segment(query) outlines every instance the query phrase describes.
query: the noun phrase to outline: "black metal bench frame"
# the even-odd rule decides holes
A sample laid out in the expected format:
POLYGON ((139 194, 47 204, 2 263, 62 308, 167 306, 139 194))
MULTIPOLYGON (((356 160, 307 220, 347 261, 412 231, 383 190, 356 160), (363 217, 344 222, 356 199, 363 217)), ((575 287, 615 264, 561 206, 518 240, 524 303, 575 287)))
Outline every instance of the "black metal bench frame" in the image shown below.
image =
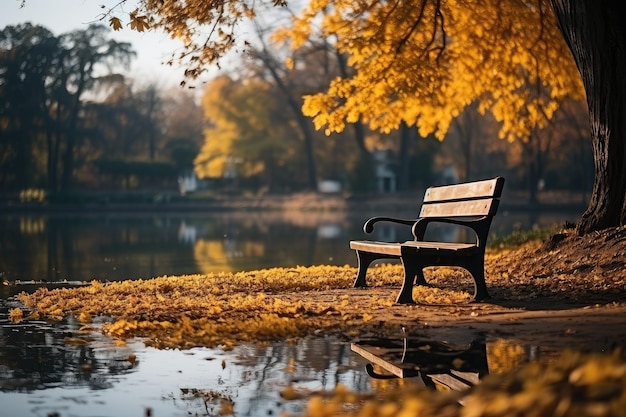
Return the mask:
POLYGON ((427 188, 418 219, 401 219, 390 217, 373 217, 366 221, 363 227, 365 233, 373 233, 375 223, 387 222, 410 226, 414 240, 401 243, 366 241, 350 241, 350 247, 356 251, 358 262, 358 272, 353 287, 367 287, 366 279, 367 269, 375 259, 400 259, 404 267, 404 282, 396 300, 397 303, 414 303, 412 292, 413 285, 428 285, 423 272, 424 268, 432 266, 449 266, 465 268, 472 276, 474 281, 473 301, 479 301, 489 297, 485 281, 484 266, 484 258, 489 231, 493 218, 496 214, 504 184, 504 178, 498 177, 491 179, 427 188), (474 243, 464 243, 424 241, 424 236, 429 225, 435 222, 453 224, 467 227, 473 231, 476 239, 474 243))

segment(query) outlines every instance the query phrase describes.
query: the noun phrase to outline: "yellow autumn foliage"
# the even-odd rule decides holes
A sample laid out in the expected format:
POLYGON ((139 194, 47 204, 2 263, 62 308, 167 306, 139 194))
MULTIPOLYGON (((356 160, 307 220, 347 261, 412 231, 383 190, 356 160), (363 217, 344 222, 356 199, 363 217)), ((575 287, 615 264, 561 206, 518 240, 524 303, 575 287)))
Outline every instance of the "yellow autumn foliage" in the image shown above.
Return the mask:
POLYGON ((253 175, 263 172, 268 161, 268 153, 276 157, 289 150, 292 133, 291 129, 272 122, 272 114, 277 111, 271 98, 271 84, 261 79, 237 79, 226 76, 220 76, 209 82, 202 99, 202 105, 208 126, 204 130, 204 142, 194 162, 194 168, 199 178, 216 177, 231 178, 236 175, 253 175))
POLYGON ((229 109, 222 107, 225 101, 224 97, 229 94, 229 90, 231 82, 228 77, 219 77, 212 81, 203 98, 203 105, 205 112, 205 117, 212 121, 212 125, 205 129, 205 135, 207 138, 204 142, 201 149, 194 162, 195 171, 199 178, 215 177, 219 177, 223 176, 227 168, 227 159, 233 152, 233 143, 238 137, 239 132, 236 125, 229 119, 221 115, 229 109))
POLYGON ((292 48, 297 49, 313 37, 336 39, 335 47, 348 57, 348 62, 355 70, 353 76, 333 79, 326 92, 306 96, 302 111, 312 118, 317 128, 332 132, 341 132, 347 124, 361 119, 373 128, 386 132, 398 128, 401 122, 417 126, 423 138, 432 133, 442 140, 452 121, 469 103, 478 102, 481 111, 489 111, 502 123, 500 137, 510 140, 528 138, 533 129, 545 127, 566 96, 581 99, 584 93, 579 73, 561 34, 548 0, 533 2, 504 2, 497 0, 452 0, 444 2, 417 1, 395 2, 356 2, 352 0, 311 0, 299 15, 293 17, 290 27, 277 30, 275 39, 290 41, 292 48))
MULTIPOLYGON (((316 127, 329 133, 342 131, 347 123, 363 120, 373 128, 386 132, 396 128, 403 122, 417 126, 423 137, 433 133, 442 140, 454 118, 469 104, 477 102, 481 111, 490 111, 502 125, 499 137, 511 140, 526 139, 534 128, 544 127, 565 98, 582 99, 584 94, 580 76, 556 21, 550 0, 518 1, 484 0, 448 0, 443 2, 426 0, 396 1, 310 0, 299 7, 288 26, 276 30, 275 40, 289 41, 293 50, 321 39, 347 58, 351 75, 330 81, 327 91, 306 96, 302 111, 314 120, 316 127)), ((193 80, 232 50, 243 51, 249 46, 249 38, 235 30, 241 22, 256 17, 258 11, 269 7, 271 14, 287 3, 283 0, 264 2, 186 0, 141 0, 129 15, 130 27, 137 30, 157 28, 182 41, 184 50, 179 57, 186 67, 185 76, 193 80)), ((123 24, 120 17, 116 15, 108 22, 116 30, 123 24)), ((119 5, 109 12, 115 14, 119 5)), ((288 67, 293 62, 287 57, 288 67)))

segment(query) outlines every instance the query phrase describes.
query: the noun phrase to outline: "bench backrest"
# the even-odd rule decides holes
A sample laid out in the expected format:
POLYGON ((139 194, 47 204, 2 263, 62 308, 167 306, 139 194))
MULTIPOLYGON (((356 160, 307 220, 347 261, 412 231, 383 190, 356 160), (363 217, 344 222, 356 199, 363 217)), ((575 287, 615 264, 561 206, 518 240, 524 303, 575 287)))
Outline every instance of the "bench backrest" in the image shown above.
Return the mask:
POLYGON ((496 213, 503 188, 505 178, 497 177, 492 179, 451 185, 431 187, 426 190, 419 217, 469 217, 492 216, 496 213))

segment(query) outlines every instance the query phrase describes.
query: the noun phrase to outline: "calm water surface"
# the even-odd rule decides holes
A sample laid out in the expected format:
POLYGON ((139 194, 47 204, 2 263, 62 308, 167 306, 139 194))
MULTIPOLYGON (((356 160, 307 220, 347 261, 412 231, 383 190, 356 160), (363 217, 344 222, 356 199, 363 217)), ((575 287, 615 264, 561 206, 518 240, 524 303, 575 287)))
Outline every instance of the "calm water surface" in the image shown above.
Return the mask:
MULTIPOLYGON (((377 226, 372 235, 366 235, 361 229, 364 222, 369 216, 365 214, 323 213, 232 213, 215 215, 187 215, 183 214, 133 215, 109 214, 74 216, 18 215, 0 217, 0 276, 3 281, 44 281, 48 282, 133 279, 159 276, 228 271, 241 271, 272 267, 323 264, 356 266, 356 258, 348 243, 351 239, 397 240, 410 238, 410 231, 391 226, 377 226)), ((555 213, 537 214, 504 212, 495 217, 492 234, 504 235, 515 229, 528 229, 576 219, 576 215, 555 213)), ((464 239, 463 234, 455 229, 433 229, 433 235, 455 240, 464 239)), ((398 217, 411 218, 413 213, 398 213, 398 217)))
MULTIPOLYGON (((396 240, 410 237, 406 233, 394 228, 377 228, 374 235, 365 236, 360 228, 369 215, 329 213, 284 214, 272 213, 230 213, 217 215, 162 214, 141 216, 116 214, 71 216, 15 215, 0 217, 0 273, 4 285, 0 291, 0 417, 41 416, 144 416, 149 408, 155 416, 217 416, 223 404, 232 404, 236 416, 278 415, 285 410, 296 415, 303 411, 305 401, 285 401, 279 393, 290 384, 302 390, 333 389, 339 382, 361 393, 381 389, 380 383, 364 372, 365 361, 351 351, 348 341, 323 338, 308 339, 292 345, 282 343, 268 346, 242 346, 227 352, 217 349, 161 350, 145 347, 139 339, 122 346, 97 332, 83 333, 73 319, 60 323, 34 322, 11 324, 7 319, 8 310, 18 305, 11 296, 22 290, 31 291, 39 285, 60 286, 93 279, 115 280, 210 272, 250 270, 269 267, 323 264, 356 266, 355 255, 347 246, 350 239, 396 240)), ((498 234, 572 220, 577 216, 553 214, 537 215, 502 212, 497 216, 491 231, 498 234)), ((520 346, 501 348, 503 340, 483 340, 485 361, 494 370, 537 355, 542 347, 520 346)), ((440 229, 432 233, 462 240, 463 235, 454 230, 440 229)), ((456 341, 462 345, 472 340, 456 341)), ((418 378, 411 383, 424 383, 418 378)), ((411 214, 397 216, 411 218, 411 214)))

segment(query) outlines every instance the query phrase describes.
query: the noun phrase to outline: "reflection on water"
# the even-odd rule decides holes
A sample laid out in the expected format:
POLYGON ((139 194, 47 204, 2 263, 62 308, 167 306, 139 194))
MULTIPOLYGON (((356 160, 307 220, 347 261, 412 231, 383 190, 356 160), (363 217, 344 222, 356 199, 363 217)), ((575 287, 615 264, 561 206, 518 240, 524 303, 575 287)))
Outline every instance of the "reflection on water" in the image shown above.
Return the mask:
POLYGON ((2 372, 0 387, 2 391, 19 391, 24 392, 56 388, 86 387, 92 390, 111 389, 112 383, 108 378, 126 373, 134 367, 131 354, 121 349, 111 349, 100 345, 96 334, 81 334, 78 324, 71 320, 61 325, 42 322, 30 322, 26 324, 9 324, 5 322, 0 329, 1 342, 0 361, 2 372))
POLYGON ((426 387, 438 390, 464 390, 476 384, 489 373, 498 374, 510 371, 530 359, 537 359, 538 346, 524 347, 507 339, 490 338, 488 343, 484 336, 475 336, 471 341, 464 343, 453 343, 414 336, 395 339, 362 339, 351 344, 351 350, 370 362, 365 365, 366 373, 375 379, 384 380, 398 378, 416 378, 426 387))
POLYGON ((404 338, 402 339, 367 339, 352 343, 351 349, 373 363, 366 365, 367 374, 375 378, 386 379, 396 377, 404 378, 409 377, 420 377, 427 386, 435 387, 432 378, 432 374, 451 374, 451 372, 462 372, 475 374, 478 380, 488 374, 487 354, 485 340, 476 339, 464 345, 454 345, 444 342, 412 338, 404 338), (376 365, 384 371, 382 373, 376 369, 376 365))
POLYGON ((202 216, 165 215, 147 216, 100 215, 77 217, 53 216, 5 216, 0 218, 0 251, 0 274, 5 281, 38 281, 57 282, 65 280, 114 280, 209 272, 238 271, 270 267, 321 264, 343 264, 354 262, 354 256, 345 243, 354 233, 352 226, 341 213, 325 214, 230 213, 202 216))
MULTIPOLYGON (((39 281, 56 282, 63 281, 114 280, 212 272, 249 270, 272 267, 323 264, 356 266, 356 257, 347 244, 351 239, 365 239, 388 241, 410 240, 410 229, 379 222, 371 235, 365 235, 361 228, 368 215, 338 212, 308 213, 249 213, 235 212, 210 215, 163 214, 140 216, 134 215, 106 214, 78 216, 14 215, 0 217, 0 275, 3 281, 39 281)), ((501 235, 515 229, 528 229, 534 226, 561 223, 569 219, 566 214, 552 215, 548 214, 508 213, 504 211, 495 218, 491 231, 501 235)), ((456 241, 466 240, 468 236, 463 229, 449 226, 431 229, 426 237, 456 241)), ((411 214, 398 213, 396 217, 410 218, 411 214)))
POLYGON ((362 363, 350 351, 349 346, 334 339, 308 339, 296 344, 281 343, 268 346, 245 345, 226 352, 216 349, 162 350, 146 347, 138 339, 122 346, 99 333, 81 333, 76 323, 69 321, 52 326, 42 322, 13 325, 8 324, 5 308, 0 317, 3 331, 0 360, 0 416, 40 416, 52 414, 90 416, 144 416, 149 408, 158 416, 218 415, 226 400, 234 409, 234 415, 242 416, 279 415, 283 410, 296 414, 303 412, 304 401, 285 401, 279 393, 290 385, 312 391, 331 390, 341 383, 359 392, 370 389, 368 376, 362 370, 362 363))

